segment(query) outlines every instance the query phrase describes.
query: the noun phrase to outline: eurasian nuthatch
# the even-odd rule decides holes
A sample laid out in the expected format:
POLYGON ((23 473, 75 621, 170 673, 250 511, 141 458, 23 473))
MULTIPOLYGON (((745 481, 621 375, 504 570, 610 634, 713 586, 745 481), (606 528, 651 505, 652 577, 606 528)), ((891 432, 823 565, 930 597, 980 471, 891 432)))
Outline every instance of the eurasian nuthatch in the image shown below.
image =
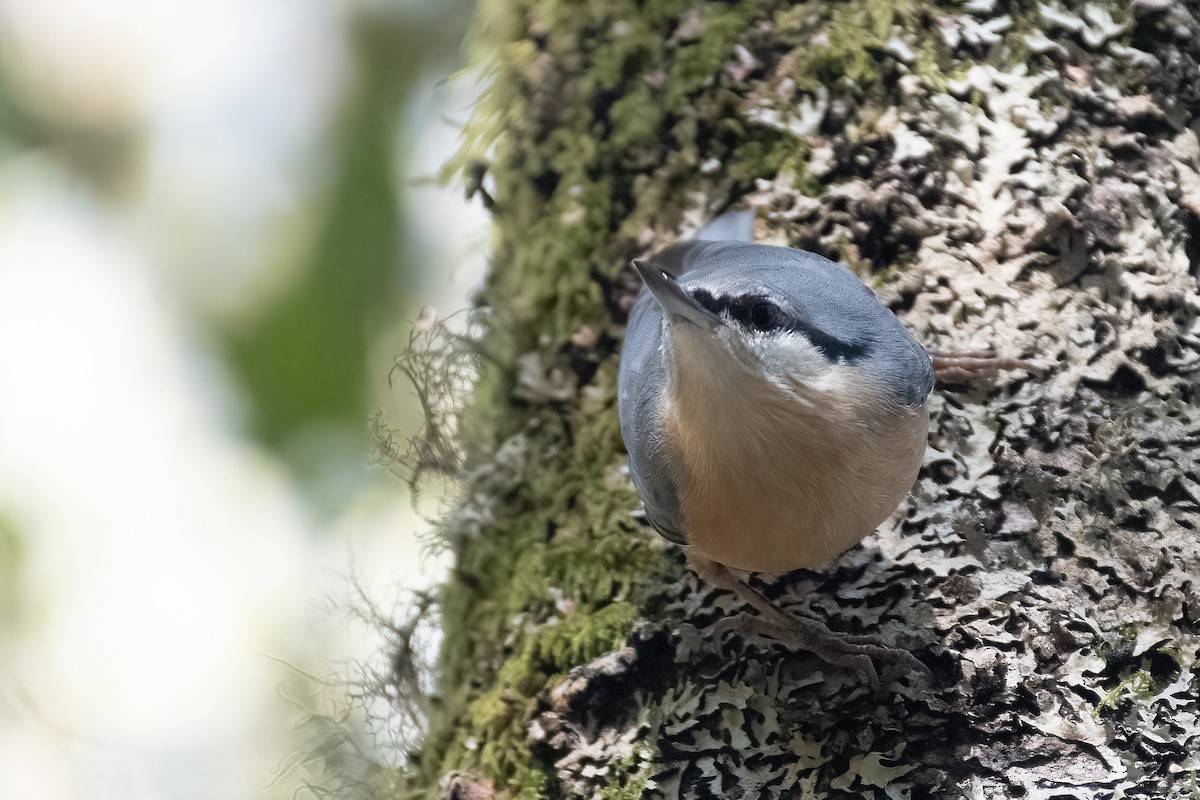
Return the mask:
POLYGON ((632 310, 621 360, 618 395, 621 429, 629 454, 629 469, 651 523, 662 535, 702 557, 739 570, 774 573, 822 566, 867 535, 892 513, 914 483, 925 452, 928 422, 927 399, 935 381, 930 357, 895 317, 849 269, 815 254, 789 248, 730 241, 696 241, 674 246, 648 261, 634 261, 647 287, 632 310))
POLYGON ((930 355, 848 268, 803 250, 734 241, 691 241, 670 247, 646 261, 633 262, 647 287, 633 306, 620 363, 618 408, 632 476, 650 522, 664 537, 687 548, 690 563, 705 577, 729 589, 728 571, 776 573, 823 566, 872 531, 894 511, 914 484, 927 445, 928 399, 935 380, 930 355))

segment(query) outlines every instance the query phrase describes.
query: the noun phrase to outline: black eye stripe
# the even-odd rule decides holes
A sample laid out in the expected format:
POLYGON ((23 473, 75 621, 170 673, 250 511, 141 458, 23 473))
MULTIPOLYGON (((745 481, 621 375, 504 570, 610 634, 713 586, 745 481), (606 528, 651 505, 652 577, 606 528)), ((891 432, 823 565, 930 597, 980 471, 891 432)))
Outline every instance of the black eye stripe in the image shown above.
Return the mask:
POLYGON ((703 289, 697 289, 691 293, 699 304, 713 313, 724 315, 748 327, 763 331, 797 329, 799 322, 764 295, 753 294, 732 296, 715 296, 703 289))
POLYGON ((719 314, 724 309, 726 300, 725 298, 715 298, 709 291, 702 289, 697 289, 692 291, 693 296, 699 304, 711 312, 719 314))
POLYGON ((747 329, 760 332, 787 331, 803 334, 831 362, 842 360, 853 363, 866 356, 868 347, 864 344, 840 340, 788 313, 764 295, 753 294, 732 296, 715 296, 705 289, 692 290, 693 296, 699 304, 711 312, 731 318, 747 329))
POLYGON ((716 296, 703 289, 695 289, 692 294, 699 304, 713 313, 726 315, 742 323, 762 328, 784 328, 791 321, 787 314, 764 295, 716 296))

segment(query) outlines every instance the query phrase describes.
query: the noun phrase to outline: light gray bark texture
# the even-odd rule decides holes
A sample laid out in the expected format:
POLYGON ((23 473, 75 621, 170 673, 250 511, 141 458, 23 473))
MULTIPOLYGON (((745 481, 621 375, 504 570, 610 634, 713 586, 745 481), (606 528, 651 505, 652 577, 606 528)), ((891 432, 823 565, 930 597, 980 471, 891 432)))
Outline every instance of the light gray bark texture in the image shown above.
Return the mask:
POLYGON ((951 2, 557 3, 484 4, 497 54, 491 116, 483 116, 497 226, 497 260, 482 302, 492 307, 497 366, 473 402, 496 418, 463 479, 462 501, 445 526, 462 574, 443 593, 447 627, 440 699, 419 768, 447 797, 1192 798, 1200 796, 1200 189, 1200 2, 951 2), (910 650, 934 671, 934 685, 903 679, 876 695, 853 676, 722 623, 741 608, 682 569, 679 555, 630 515, 637 507, 614 442, 613 379, 624 315, 636 286, 624 265, 732 206, 756 210, 761 241, 790 244, 849 263, 929 348, 988 351, 1042 367, 935 389, 928 456, 916 488, 887 525, 824 570, 758 584, 788 610, 910 650))

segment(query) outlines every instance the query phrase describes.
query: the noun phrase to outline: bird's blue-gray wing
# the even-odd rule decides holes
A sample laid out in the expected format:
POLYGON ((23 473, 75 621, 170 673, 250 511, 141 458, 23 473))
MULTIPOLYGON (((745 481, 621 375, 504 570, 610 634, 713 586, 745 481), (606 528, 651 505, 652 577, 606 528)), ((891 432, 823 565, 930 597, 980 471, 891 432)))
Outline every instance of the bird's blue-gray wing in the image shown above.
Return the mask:
POLYGON ((618 408, 622 435, 628 451, 630 474, 642 500, 648 520, 667 539, 678 544, 686 544, 680 512, 672 458, 662 435, 660 406, 666 383, 665 367, 661 350, 664 318, 660 308, 648 292, 643 291, 632 311, 621 356, 618 387, 618 408))

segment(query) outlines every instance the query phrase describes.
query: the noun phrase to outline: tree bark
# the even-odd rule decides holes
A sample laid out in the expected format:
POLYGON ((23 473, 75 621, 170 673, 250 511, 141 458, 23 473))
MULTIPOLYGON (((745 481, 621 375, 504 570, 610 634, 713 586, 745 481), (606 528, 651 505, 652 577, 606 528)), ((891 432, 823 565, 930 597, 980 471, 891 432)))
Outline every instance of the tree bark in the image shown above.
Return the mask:
POLYGON ((690 0, 483 0, 474 46, 491 71, 464 157, 495 210, 494 262, 480 301, 490 314, 480 345, 487 363, 461 425, 468 455, 459 504, 441 525, 458 563, 441 596, 444 639, 426 739, 413 757, 409 786, 450 797, 1185 798, 1200 792, 1200 637, 1200 286, 1200 1, 1068 2, 884 0, 701 2, 690 0), (615 376, 625 316, 638 285, 626 265, 733 206, 756 209, 761 240, 812 250, 852 266, 931 349, 987 349, 1043 367, 935 390, 928 456, 917 487, 887 525, 825 569, 760 584, 788 610, 910 650, 934 671, 934 684, 900 680, 878 694, 808 654, 742 635, 719 621, 740 610, 732 597, 709 590, 683 569, 681 554, 638 520, 615 414, 615 376))

